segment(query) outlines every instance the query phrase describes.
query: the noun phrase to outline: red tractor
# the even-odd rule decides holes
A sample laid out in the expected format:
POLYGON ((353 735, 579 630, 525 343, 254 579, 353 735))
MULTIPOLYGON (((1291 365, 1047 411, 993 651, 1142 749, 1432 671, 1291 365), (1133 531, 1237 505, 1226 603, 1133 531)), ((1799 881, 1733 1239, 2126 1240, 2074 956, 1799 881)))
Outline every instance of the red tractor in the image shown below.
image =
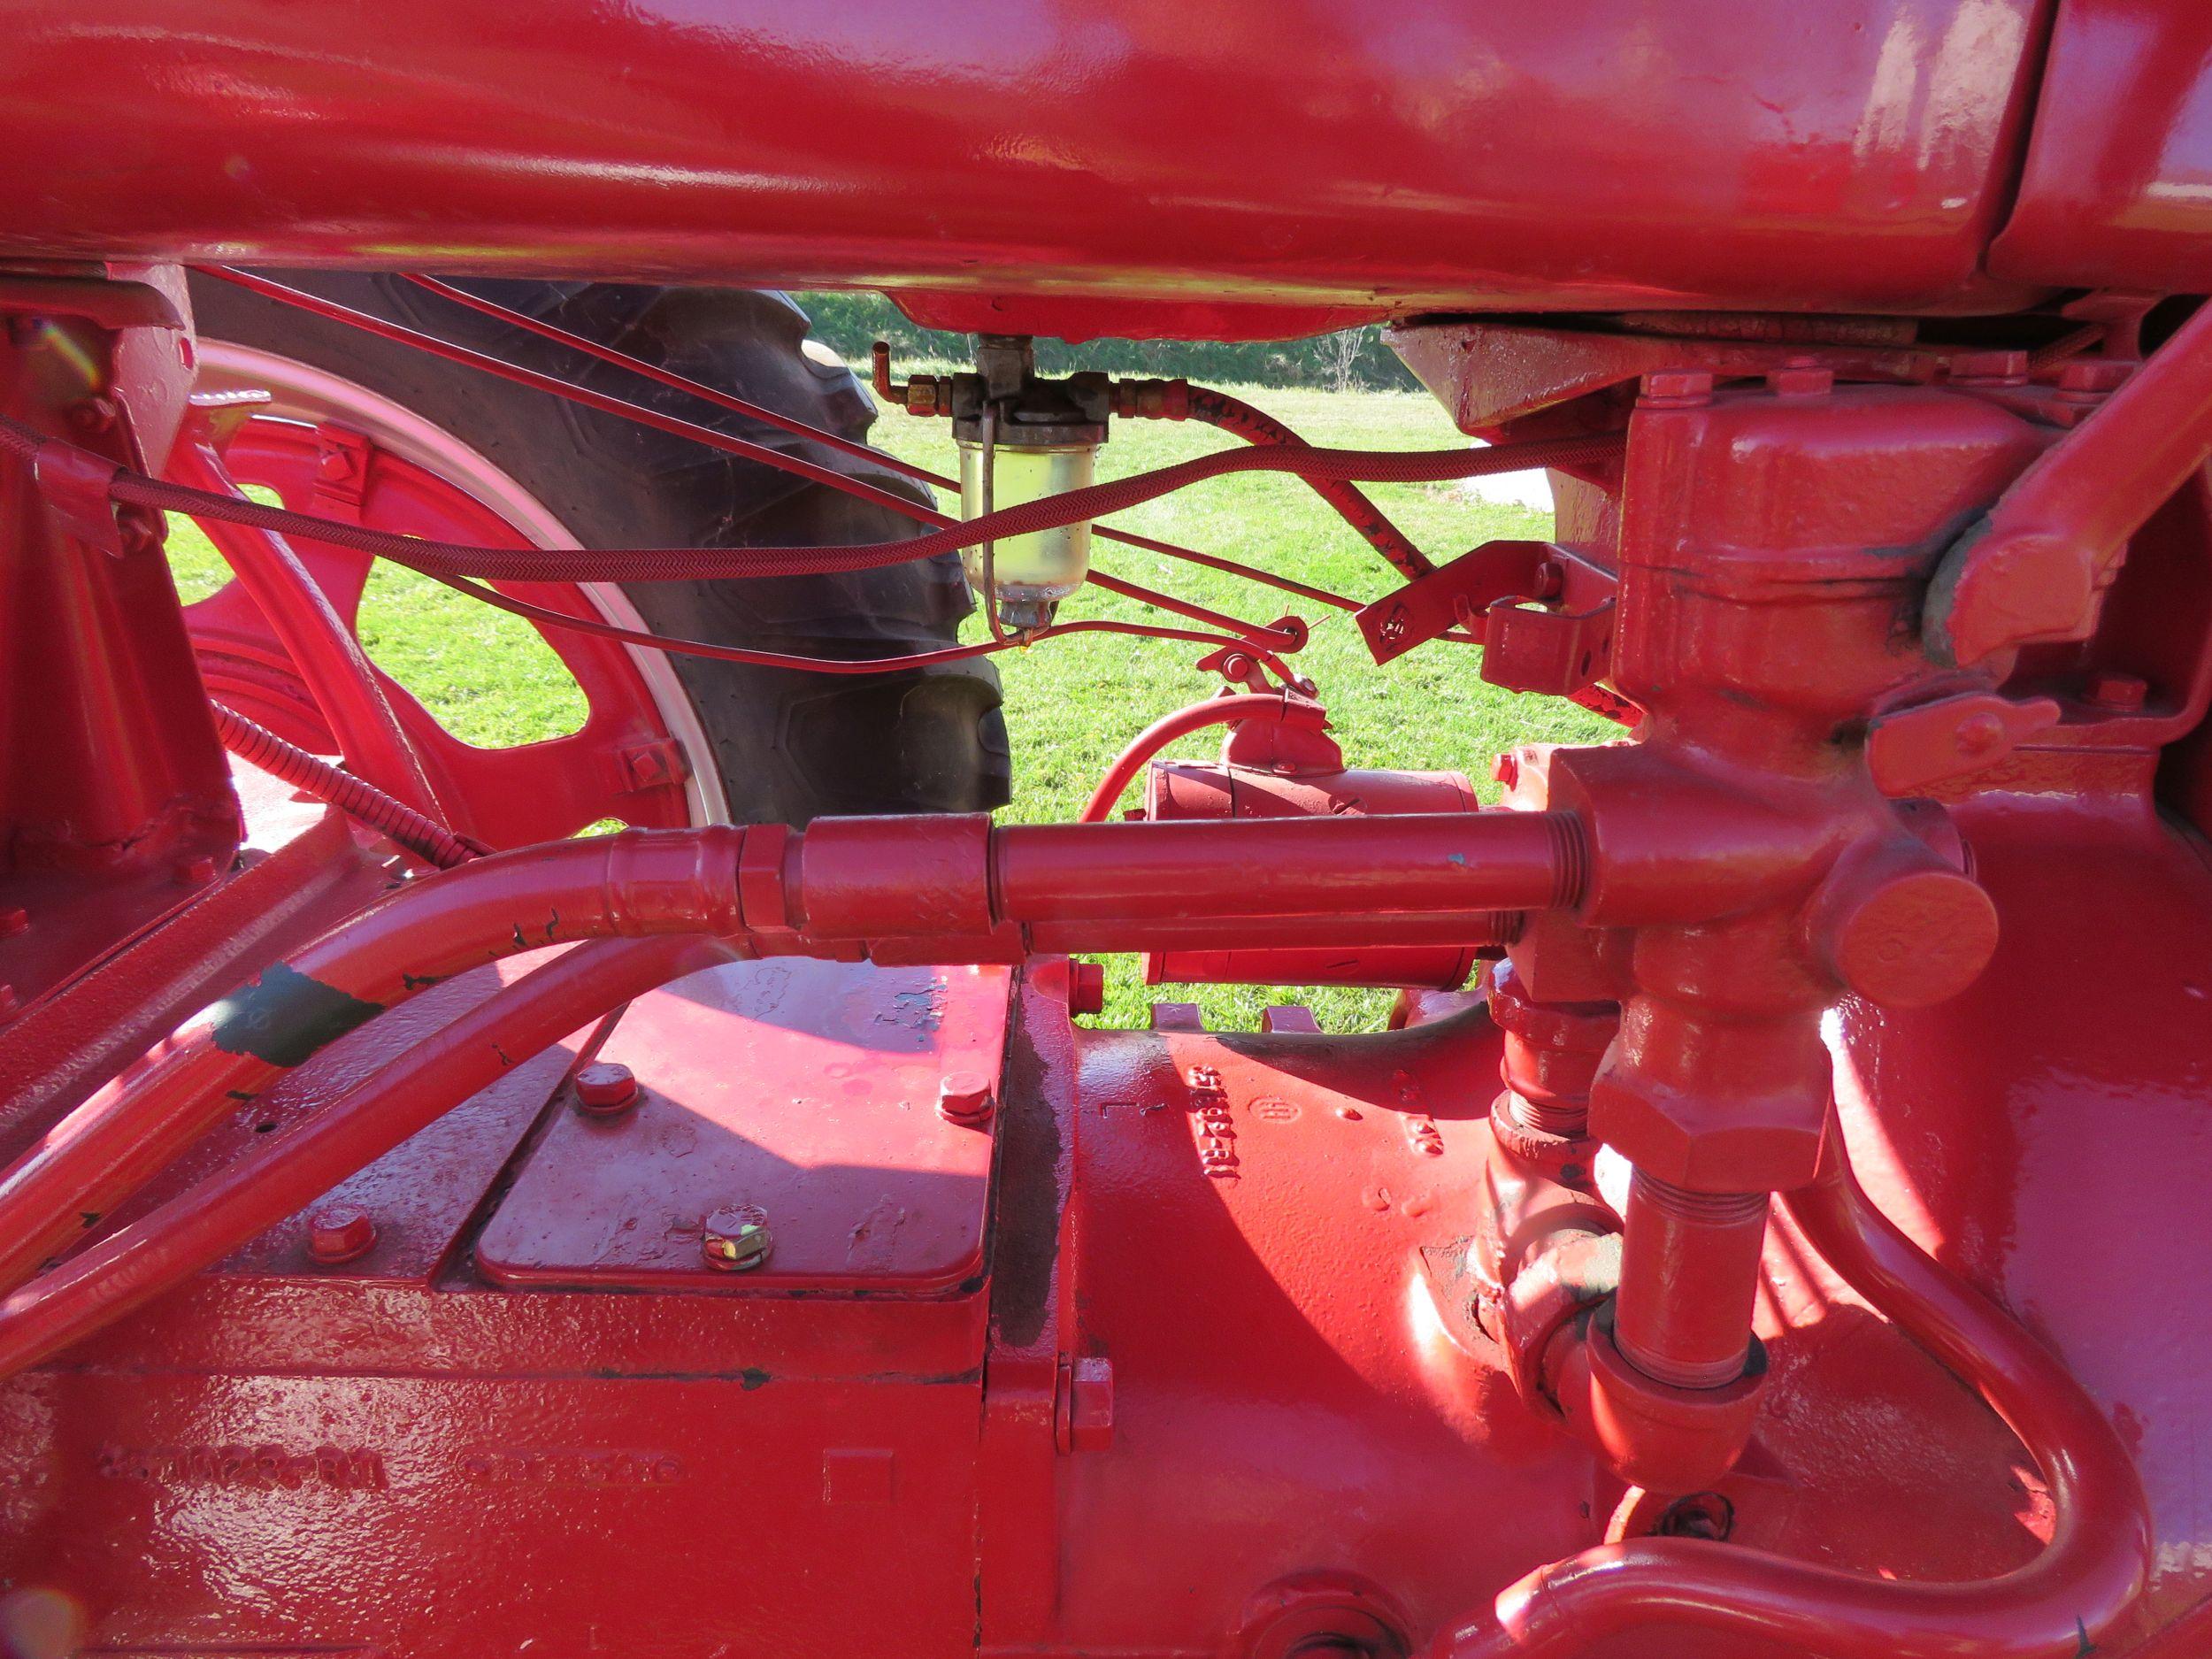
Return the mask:
POLYGON ((584 1658, 2176 1659, 2212 1650, 2212 11, 2179 0, 1647 0, 1586 7, 1361 0, 1018 0, 951 16, 903 0, 342 4, 326 0, 14 0, 0 77, 0 1650, 31 1659, 584 1658), (1187 380, 1041 369, 1037 342, 1283 341, 1375 323, 1475 443, 1417 452, 1315 447, 1248 403, 1187 380), (1366 643, 1382 686, 1414 650, 1618 721, 1617 741, 1509 749, 1491 806, 1456 774, 1363 769, 1327 732, 1303 612, 1366 643), (365 654, 357 615, 379 560, 528 620, 587 707, 570 736, 502 749, 459 741, 365 654), (1211 692, 1133 738, 1077 823, 994 823, 1009 774, 993 658, 1105 628, 1211 692), (1294 475, 1379 555, 1369 595, 1119 530, 1112 514, 1240 470, 1294 475), (1402 987, 1388 1032, 1096 1025, 1101 952, 1175 980, 1402 987), (915 322, 971 337, 953 373, 873 372, 874 402, 943 425, 943 470, 870 449, 871 398, 774 288, 881 289, 915 322), (1554 536, 1425 552, 1362 489, 1548 468, 1554 536), (1118 578, 1093 553, 1127 541, 1271 586, 1264 624, 1118 578), (1201 420, 1246 443, 1097 482, 1117 427, 1201 420), (195 520, 229 580, 182 603, 164 544, 195 520), (1061 608, 1087 583, 1156 608, 1145 623, 1061 608))

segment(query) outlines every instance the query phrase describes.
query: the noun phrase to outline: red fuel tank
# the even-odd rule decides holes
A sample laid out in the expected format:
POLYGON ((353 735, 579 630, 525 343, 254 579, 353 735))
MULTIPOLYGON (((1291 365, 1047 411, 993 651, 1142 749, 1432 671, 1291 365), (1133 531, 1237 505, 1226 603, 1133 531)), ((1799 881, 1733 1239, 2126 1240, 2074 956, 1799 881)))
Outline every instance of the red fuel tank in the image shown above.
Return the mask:
POLYGON ((1055 334, 1271 337, 1439 311, 1711 308, 1941 312, 2012 310, 2035 291, 1982 273, 2018 162, 2046 6, 2036 0, 1689 0, 1661 6, 1434 6, 1407 0, 1245 0, 1197 9, 1158 0, 1008 0, 979 15, 902 0, 799 7, 772 0, 557 0, 523 10, 483 0, 406 0, 367 10, 337 0, 112 0, 91 15, 72 0, 14 4, 0 66, 0 258, 159 257, 888 288, 939 326, 1055 334))

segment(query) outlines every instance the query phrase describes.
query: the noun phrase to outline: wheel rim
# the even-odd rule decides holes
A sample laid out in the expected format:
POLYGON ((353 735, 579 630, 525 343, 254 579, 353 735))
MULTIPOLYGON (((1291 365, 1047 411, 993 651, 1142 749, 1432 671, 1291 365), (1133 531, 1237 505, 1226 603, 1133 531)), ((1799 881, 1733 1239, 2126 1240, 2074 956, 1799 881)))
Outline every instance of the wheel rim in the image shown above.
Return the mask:
MULTIPOLYGON (((664 654, 549 626, 536 630, 585 696, 586 722, 572 734, 497 749, 468 743, 449 731, 403 686, 378 669, 377 679, 457 829, 498 847, 558 838, 609 818, 647 828, 721 821, 727 814, 713 746, 664 654)), ((380 394, 310 365, 232 342, 200 341, 198 391, 263 390, 272 400, 227 432, 223 458, 237 482, 273 489, 288 508, 407 534, 500 546, 573 549, 580 545, 555 514, 508 472, 437 425, 380 394)), ((328 754, 337 747, 306 686, 250 598, 234 582, 185 610, 210 693, 303 747, 328 754)), ((498 583, 500 591, 552 610, 634 628, 644 626, 626 594, 614 584, 498 583)), ((357 553, 298 540, 293 549, 349 626, 354 627, 372 560, 357 553)))

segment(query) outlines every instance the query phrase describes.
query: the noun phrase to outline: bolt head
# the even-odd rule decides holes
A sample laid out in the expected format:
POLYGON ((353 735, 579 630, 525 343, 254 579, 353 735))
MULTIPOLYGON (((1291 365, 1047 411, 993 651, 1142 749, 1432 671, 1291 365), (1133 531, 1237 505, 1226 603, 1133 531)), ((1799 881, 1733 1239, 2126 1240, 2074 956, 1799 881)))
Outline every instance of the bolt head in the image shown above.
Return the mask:
POLYGON ((996 1106, 989 1079, 981 1072, 964 1070, 947 1073, 941 1081, 937 1110, 947 1121, 964 1126, 979 1126, 990 1121, 996 1106))
POLYGON ((2088 399, 2100 398, 2116 389, 2129 377, 2133 365, 2126 363, 2102 359, 2069 361, 2061 370, 2057 382, 2060 392, 2088 399))
POLYGON ((1955 384, 1974 386, 1996 386, 2024 384, 2028 374, 2027 354, 2018 351, 1993 350, 1960 353, 1950 357, 1948 366, 1949 380, 1955 384))
POLYGON ((1663 370, 1643 375, 1640 388, 1640 403, 1647 407, 1671 408, 1695 407, 1710 402, 1714 388, 1714 376, 1708 372, 1689 370, 1663 370))
POLYGON ((609 1116, 624 1113, 636 1103, 641 1091, 631 1069, 618 1063, 595 1062, 579 1069, 572 1080, 580 1108, 589 1114, 609 1116))
POLYGON ((1768 377, 1768 388, 1776 396, 1795 398, 1824 396, 1832 391, 1835 379, 1832 371, 1823 367, 1791 365, 1772 372, 1768 377))
POLYGON ((1621 1153, 1640 1171, 1700 1191, 1790 1190, 1811 1181, 1817 1167, 1832 1064, 1810 1023, 1793 1064, 1786 1060, 1734 1089, 1685 1088, 1635 1055, 1616 1048, 1591 1084, 1588 1133, 1621 1153))
POLYGON ((702 1231, 702 1254, 706 1264, 720 1271, 740 1272, 756 1270, 767 1261, 773 1247, 765 1211, 756 1205, 734 1205, 714 1211, 703 1220, 702 1231))
POLYGON ((378 1240, 373 1217, 365 1210, 351 1205, 334 1205, 314 1213, 311 1219, 308 1243, 309 1254, 317 1262, 329 1266, 352 1262, 366 1255, 378 1240))
POLYGON ((2133 711, 2141 710, 2147 702, 2149 687, 2147 682, 2139 676, 2116 671, 2101 671, 2090 676, 2085 689, 2086 701, 2098 707, 2120 711, 2133 711))
POLYGON ((1959 723, 1955 734, 1955 747, 1962 756, 1974 757, 1991 753, 2004 742, 2008 732, 2003 721, 1995 712, 1983 711, 1970 716, 1959 723))
POLYGON ((196 855, 180 860, 174 868, 174 878, 180 885, 194 887, 204 886, 214 879, 217 870, 216 861, 211 856, 196 855))

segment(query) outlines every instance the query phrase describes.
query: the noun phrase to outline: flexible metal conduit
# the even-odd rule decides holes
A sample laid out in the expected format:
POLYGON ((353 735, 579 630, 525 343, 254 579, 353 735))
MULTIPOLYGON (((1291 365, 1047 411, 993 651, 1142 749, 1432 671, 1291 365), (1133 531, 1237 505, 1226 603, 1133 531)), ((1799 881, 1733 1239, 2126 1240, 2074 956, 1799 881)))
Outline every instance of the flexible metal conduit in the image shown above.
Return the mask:
POLYGON ((474 850, 442 824, 365 780, 282 739, 261 725, 220 704, 211 704, 219 737, 227 750, 291 787, 335 808, 440 869, 454 867, 477 856, 474 850))

